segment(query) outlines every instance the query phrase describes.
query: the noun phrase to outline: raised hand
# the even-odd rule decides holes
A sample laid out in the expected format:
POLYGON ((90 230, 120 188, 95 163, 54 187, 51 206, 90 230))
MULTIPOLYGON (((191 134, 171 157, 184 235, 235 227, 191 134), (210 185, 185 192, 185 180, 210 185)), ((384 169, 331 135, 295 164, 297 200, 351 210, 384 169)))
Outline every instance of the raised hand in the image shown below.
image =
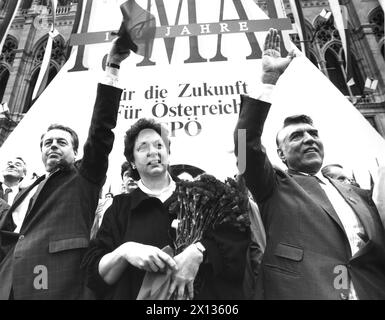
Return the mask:
POLYGON ((130 55, 130 53, 129 48, 127 51, 127 48, 122 48, 121 42, 119 41, 119 37, 112 42, 112 46, 111 48, 108 56, 107 63, 111 63, 119 65, 124 60, 130 55))
POLYGON ((164 272, 168 268, 174 271, 178 270, 177 269, 177 265, 171 256, 166 253, 160 249, 154 246, 141 244, 134 242, 126 242, 121 248, 122 256, 132 265, 140 269, 151 272, 164 272))
POLYGON ((265 40, 262 61, 262 82, 269 84, 276 84, 276 83, 281 75, 286 69, 292 60, 295 56, 293 51, 290 52, 286 58, 281 57, 280 48, 280 37, 276 29, 270 28, 265 40))
POLYGON ((170 294, 173 294, 176 290, 176 296, 178 300, 183 300, 187 294, 190 301, 194 296, 194 281, 198 271, 199 267, 203 260, 203 255, 197 248, 194 244, 186 248, 183 252, 173 258, 177 264, 178 269, 173 275, 173 277, 169 291, 170 294))

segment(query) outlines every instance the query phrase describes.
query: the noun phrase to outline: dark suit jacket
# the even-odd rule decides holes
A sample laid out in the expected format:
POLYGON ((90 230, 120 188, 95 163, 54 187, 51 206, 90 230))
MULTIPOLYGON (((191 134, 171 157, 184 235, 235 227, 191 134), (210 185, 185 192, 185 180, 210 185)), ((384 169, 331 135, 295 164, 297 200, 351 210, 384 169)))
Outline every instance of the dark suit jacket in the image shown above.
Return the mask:
POLYGON ((1 249, 6 256, 0 264, 0 299, 8 299, 12 285, 14 299, 78 299, 84 297, 84 277, 80 269, 80 265, 84 252, 88 246, 91 227, 98 201, 98 194, 104 182, 108 165, 108 156, 112 148, 114 137, 112 130, 115 126, 121 93, 121 89, 99 84, 96 101, 87 140, 84 146, 84 156, 82 160, 75 163, 69 168, 57 171, 48 177, 42 176, 16 198, 8 213, 0 222, 0 235, 1 249), (39 185, 35 194, 31 200, 19 234, 12 233, 15 227, 12 217, 12 213, 23 200, 29 191, 37 185, 39 185))
MULTIPOLYGON (((0 199, 4 200, 4 190, 7 188, 4 188, 3 183, 0 183, 0 199)), ((26 187, 24 184, 22 187, 19 183, 19 187, 18 192, 15 197, 15 200, 18 196, 20 192, 21 193, 26 187)))
POLYGON ((327 196, 315 178, 301 175, 291 172, 287 173, 273 167, 266 155, 261 142, 261 134, 271 104, 242 96, 240 115, 236 129, 246 129, 246 169, 244 176, 248 187, 259 205, 267 236, 267 244, 258 281, 259 298, 272 299, 344 299, 348 294, 346 275, 350 274, 359 299, 385 299, 385 239, 378 213, 351 187, 331 181, 362 222, 368 237, 366 244, 352 257, 349 243, 344 229, 327 196))
MULTIPOLYGON (((138 188, 129 194, 122 194, 114 197, 112 205, 107 209, 101 226, 95 238, 91 243, 83 261, 83 265, 87 276, 87 284, 96 294, 98 298, 113 299, 136 299, 142 283, 145 272, 129 264, 117 282, 111 286, 107 285, 99 274, 98 268, 101 258, 114 250, 122 244, 129 241, 137 242, 162 248, 168 245, 172 247, 175 233, 171 228, 171 221, 177 217, 171 215, 168 211, 168 207, 173 198, 170 198, 163 204, 159 199, 150 197, 138 188)), ((203 300, 208 299, 214 299, 230 300, 243 299, 242 284, 245 266, 246 252, 250 237, 249 231, 242 232, 228 224, 220 224, 215 229, 206 233, 201 241, 206 249, 205 258, 201 265, 195 281, 195 299, 203 300)), ((174 192, 173 197, 177 197, 174 192)))
POLYGON ((4 200, 2 199, 4 199, 4 192, 3 183, 0 182, 0 199, 4 200))
POLYGON ((6 201, 2 199, 0 199, 0 221, 4 215, 5 215, 9 208, 10 207, 6 201))

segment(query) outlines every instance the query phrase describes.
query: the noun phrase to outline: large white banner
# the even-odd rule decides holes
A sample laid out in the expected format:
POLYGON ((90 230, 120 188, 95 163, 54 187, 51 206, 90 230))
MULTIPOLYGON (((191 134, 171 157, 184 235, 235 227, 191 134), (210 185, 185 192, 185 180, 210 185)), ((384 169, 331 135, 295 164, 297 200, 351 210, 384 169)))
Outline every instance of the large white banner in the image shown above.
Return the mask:
MULTIPOLYGON (((260 88, 261 51, 266 32, 271 25, 284 28, 285 22, 281 20, 269 20, 253 0, 167 0, 141 1, 136 1, 142 8, 149 9, 156 19, 157 30, 152 53, 149 59, 133 54, 121 65, 121 85, 124 89, 119 112, 115 143, 110 158, 107 186, 117 193, 120 187, 120 165, 125 160, 123 154, 123 140, 125 131, 140 117, 151 117, 165 124, 171 132, 171 164, 186 164, 196 166, 222 179, 237 173, 236 162, 233 150, 233 131, 238 117, 240 94, 250 94, 260 88)), ((82 144, 87 134, 98 81, 103 79, 103 61, 110 48, 111 35, 109 31, 119 29, 122 17, 119 6, 123 1, 94 1, 88 0, 84 10, 85 14, 80 31, 84 34, 73 40, 88 45, 75 47, 69 60, 4 144, 0 152, 0 165, 13 155, 21 155, 28 163, 29 172, 43 173, 44 169, 41 162, 39 144, 41 133, 52 123, 62 123, 70 126, 78 132, 82 144)), ((306 113, 313 117, 325 144, 326 156, 325 163, 337 162, 354 171, 357 177, 364 186, 369 186, 369 171, 375 174, 377 162, 385 164, 385 143, 363 117, 320 71, 305 58, 296 58, 277 86, 273 105, 267 121, 263 138, 271 160, 276 164, 282 166, 275 152, 275 133, 280 127, 285 116, 297 113, 306 113)))

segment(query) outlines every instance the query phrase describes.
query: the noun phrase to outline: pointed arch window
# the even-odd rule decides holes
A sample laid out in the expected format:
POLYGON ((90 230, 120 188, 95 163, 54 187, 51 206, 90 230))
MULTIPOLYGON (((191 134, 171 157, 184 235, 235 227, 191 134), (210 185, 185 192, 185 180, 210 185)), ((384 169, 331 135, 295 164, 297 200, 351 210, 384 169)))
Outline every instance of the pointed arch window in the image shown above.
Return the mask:
POLYGON ((3 46, 2 52, 0 56, 0 62, 6 63, 11 66, 12 66, 13 63, 15 58, 17 47, 18 49, 18 44, 17 40, 13 37, 11 36, 7 36, 3 46))
POLYGON ((332 21, 324 22, 316 21, 315 26, 316 24, 316 29, 318 30, 316 33, 316 38, 321 48, 331 41, 336 40, 340 41, 340 36, 332 21))
MULTIPOLYGON (((55 39, 55 40, 52 47, 51 60, 55 61, 59 66, 63 65, 65 61, 65 44, 63 38, 60 36, 55 39)), ((44 56, 46 45, 47 45, 48 37, 46 37, 45 40, 41 41, 40 43, 35 50, 33 61, 33 66, 36 66, 42 63, 44 56)))
POLYGON ((369 16, 369 23, 373 25, 372 29, 378 43, 384 36, 384 13, 381 7, 378 7, 372 11, 369 16))
MULTIPOLYGON (((329 78, 338 89, 345 95, 349 95, 349 91, 347 85, 347 80, 345 75, 346 65, 344 52, 343 52, 341 43, 337 42, 333 42, 327 49, 325 53, 325 57, 328 74, 329 78)), ((352 74, 355 84, 350 87, 352 94, 357 96, 363 94, 364 82, 359 66, 359 63, 353 54, 351 52, 350 60, 352 67, 352 74)))
POLYGON ((0 102, 2 102, 4 97, 5 92, 10 75, 10 70, 14 62, 16 51, 18 47, 18 43, 15 38, 11 36, 7 36, 5 41, 3 47, 0 57, 0 102))
MULTIPOLYGON (((23 113, 27 113, 35 101, 33 100, 32 99, 33 92, 35 88, 38 77, 40 71, 40 67, 34 71, 30 80, 30 82, 27 93, 23 110, 23 113)), ((58 72, 57 68, 51 63, 47 82, 47 86, 54 78, 58 72)))
POLYGON ((10 74, 9 70, 8 69, 5 65, 0 64, 0 102, 3 102, 3 99, 7 84, 10 74))
POLYGON ((349 95, 348 89, 346 83, 345 77, 341 68, 341 64, 338 53, 330 47, 326 50, 325 54, 326 66, 329 78, 332 83, 345 95, 349 95))
MULTIPOLYGON (((48 37, 47 37, 42 41, 40 42, 36 48, 33 56, 33 60, 32 64, 34 68, 30 78, 30 82, 25 100, 24 105, 23 113, 25 113, 30 109, 34 102, 32 99, 33 92, 35 88, 40 69, 40 66, 43 60, 48 37)), ((53 44, 51 56, 51 60, 49 74, 47 82, 47 86, 51 82, 58 72, 58 71, 65 62, 65 49, 66 49, 64 40, 60 37, 57 37, 53 44)))

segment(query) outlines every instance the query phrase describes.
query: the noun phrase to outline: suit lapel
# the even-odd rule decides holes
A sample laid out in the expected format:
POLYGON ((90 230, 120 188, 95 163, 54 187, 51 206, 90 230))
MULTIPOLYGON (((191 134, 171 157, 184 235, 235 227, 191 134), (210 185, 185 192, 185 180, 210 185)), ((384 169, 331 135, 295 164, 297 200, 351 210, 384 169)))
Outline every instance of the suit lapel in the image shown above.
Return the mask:
POLYGON ((369 239, 373 238, 375 232, 374 227, 375 222, 372 217, 368 208, 363 201, 359 195, 350 187, 342 184, 330 178, 329 180, 339 192, 346 201, 350 206, 357 216, 361 222, 364 228, 369 239))
POLYGON ((345 234, 346 234, 342 224, 337 214, 332 205, 325 192, 319 184, 315 177, 313 177, 297 174, 299 173, 289 172, 297 182, 306 192, 311 198, 317 204, 332 218, 345 234))
POLYGON ((26 221, 29 217, 32 210, 41 192, 48 181, 60 171, 58 168, 57 170, 53 172, 46 177, 44 175, 42 181, 41 179, 39 185, 35 193, 31 199, 27 210, 26 215, 24 220, 26 221))
POLYGON ((45 175, 44 175, 35 180, 35 182, 26 188, 22 190, 17 194, 9 211, 13 212, 15 208, 17 208, 19 205, 25 198, 32 189, 36 187, 36 185, 41 184, 39 183, 45 179, 45 175))
POLYGON ((58 172, 61 172, 61 169, 57 169, 57 170, 51 173, 46 177, 43 176, 43 178, 38 187, 35 193, 31 199, 22 225, 20 232, 25 232, 27 227, 29 226, 37 219, 38 215, 34 214, 31 214, 38 199, 42 190, 43 190, 48 181, 50 181, 54 176, 58 174, 58 172))
POLYGON ((0 228, 1 230, 12 221, 11 225, 12 224, 13 224, 12 214, 14 211, 20 204, 25 198, 31 190, 43 180, 44 180, 44 176, 43 176, 38 179, 32 184, 18 193, 15 198, 7 213, 0 222, 0 228))

